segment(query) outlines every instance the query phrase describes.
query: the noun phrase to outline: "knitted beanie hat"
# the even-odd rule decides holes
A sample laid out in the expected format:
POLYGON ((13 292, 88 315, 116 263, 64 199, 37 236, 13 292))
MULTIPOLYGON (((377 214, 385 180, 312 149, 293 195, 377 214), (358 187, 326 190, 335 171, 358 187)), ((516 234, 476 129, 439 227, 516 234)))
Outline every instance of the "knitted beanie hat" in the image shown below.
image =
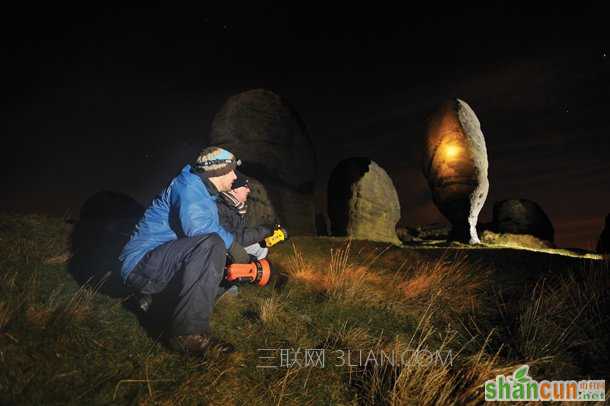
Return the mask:
POLYGON ((230 152, 224 149, 213 146, 212 147, 208 147, 202 150, 193 165, 194 170, 204 176, 210 178, 224 175, 235 169, 239 165, 241 165, 241 160, 239 160, 230 152))

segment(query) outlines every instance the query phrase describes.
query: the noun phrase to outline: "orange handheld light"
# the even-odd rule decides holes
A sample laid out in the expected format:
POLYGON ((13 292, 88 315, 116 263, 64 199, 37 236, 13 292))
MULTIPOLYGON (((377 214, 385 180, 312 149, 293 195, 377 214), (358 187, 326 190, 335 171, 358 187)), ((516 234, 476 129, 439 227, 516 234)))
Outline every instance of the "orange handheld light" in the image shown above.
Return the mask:
POLYGON ((237 264, 237 263, 229 265, 226 269, 225 279, 230 282, 248 282, 262 287, 266 285, 269 281, 271 273, 271 263, 266 259, 260 259, 247 264, 237 264))

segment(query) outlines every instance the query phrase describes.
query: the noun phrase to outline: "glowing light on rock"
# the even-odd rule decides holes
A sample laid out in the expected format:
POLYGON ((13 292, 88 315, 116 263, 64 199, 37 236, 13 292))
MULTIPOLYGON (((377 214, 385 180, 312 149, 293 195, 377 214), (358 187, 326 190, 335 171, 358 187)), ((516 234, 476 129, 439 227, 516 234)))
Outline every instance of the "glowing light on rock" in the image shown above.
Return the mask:
POLYGON ((459 156, 461 152, 461 148, 456 145, 450 144, 444 146, 444 152, 445 158, 449 159, 450 160, 455 158, 459 156))

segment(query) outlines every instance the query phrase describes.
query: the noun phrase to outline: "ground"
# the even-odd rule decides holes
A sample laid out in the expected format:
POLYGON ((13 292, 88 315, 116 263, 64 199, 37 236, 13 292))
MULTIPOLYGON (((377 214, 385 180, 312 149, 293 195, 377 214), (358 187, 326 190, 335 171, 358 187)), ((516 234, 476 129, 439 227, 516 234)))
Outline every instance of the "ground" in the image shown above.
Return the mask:
MULTIPOLYGON (((236 345, 236 353, 226 356, 213 351, 206 357, 184 357, 165 348, 131 308, 129 296, 108 294, 97 279, 74 278, 70 271, 69 228, 59 219, 37 216, 0 215, 0 404, 173 404, 177 403, 246 404, 480 404, 484 398, 482 383, 500 374, 510 374, 522 364, 530 365, 530 375, 537 379, 604 379, 610 375, 610 313, 608 260, 591 257, 505 248, 453 246, 406 247, 337 238, 297 237, 270 249, 274 275, 267 288, 242 285, 238 296, 225 296, 219 301, 211 324, 217 336, 236 345)), ((107 258, 92 259, 104 263, 107 258)))

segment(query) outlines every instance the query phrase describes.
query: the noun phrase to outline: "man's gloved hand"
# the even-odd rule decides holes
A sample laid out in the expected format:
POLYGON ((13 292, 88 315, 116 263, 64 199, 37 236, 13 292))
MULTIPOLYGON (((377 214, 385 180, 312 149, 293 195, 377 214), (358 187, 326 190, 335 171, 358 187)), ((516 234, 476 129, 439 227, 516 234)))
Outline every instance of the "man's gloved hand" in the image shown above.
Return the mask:
POLYGON ((241 245, 234 241, 230 247, 228 251, 229 256, 230 256, 233 263, 240 263, 245 264, 250 263, 250 256, 241 245))

